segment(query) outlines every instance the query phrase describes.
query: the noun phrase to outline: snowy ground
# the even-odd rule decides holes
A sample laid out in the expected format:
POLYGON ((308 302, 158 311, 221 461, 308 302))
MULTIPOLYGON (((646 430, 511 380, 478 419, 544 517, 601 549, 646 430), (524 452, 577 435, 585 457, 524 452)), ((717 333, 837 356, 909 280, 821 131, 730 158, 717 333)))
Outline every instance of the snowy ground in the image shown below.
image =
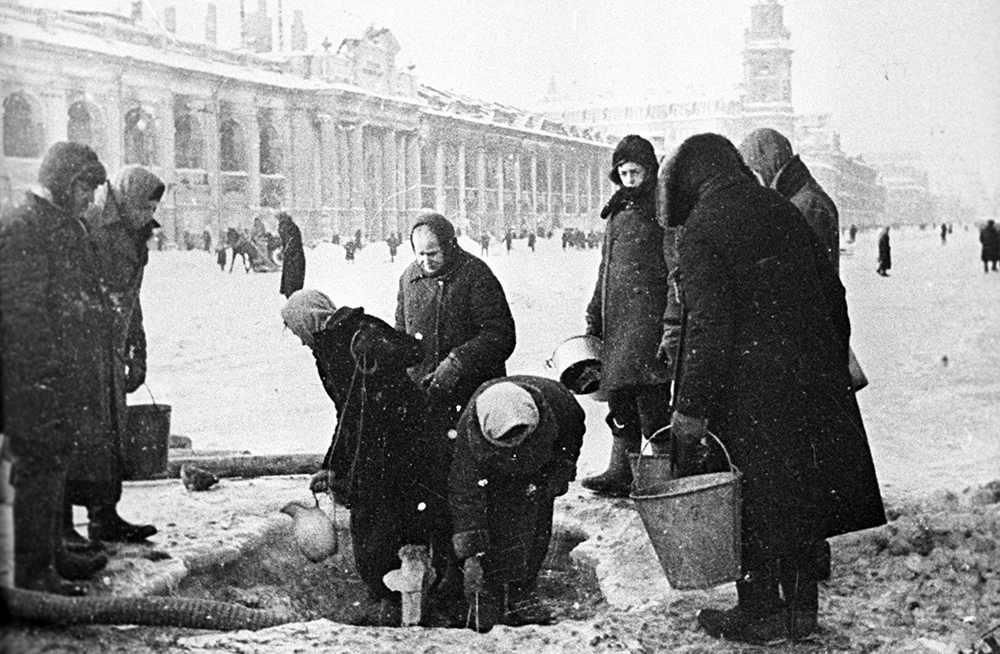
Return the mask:
MULTIPOLYGON (((892 231, 894 266, 888 279, 875 275, 876 232, 862 233, 855 244, 845 244, 841 265, 854 327, 853 346, 872 384, 858 394, 881 482, 888 494, 916 494, 938 489, 960 489, 997 478, 1000 471, 1000 273, 984 274, 979 259, 978 232, 959 226, 944 246, 935 230, 904 229, 892 231)), ((142 294, 149 346, 149 384, 129 398, 135 404, 154 400, 173 405, 173 432, 193 437, 197 449, 248 450, 256 454, 325 451, 336 419, 332 404, 321 387, 311 355, 283 326, 279 313, 284 299, 278 292, 279 274, 221 273, 212 254, 203 252, 153 251, 142 294)), ((535 254, 520 240, 509 255, 495 245, 487 260, 505 288, 517 323, 518 343, 507 369, 513 373, 553 375, 544 362, 561 341, 584 330, 584 310, 596 279, 598 251, 561 251, 559 239, 539 240, 535 254)), ((411 258, 406 244, 392 264, 386 246, 380 242, 361 249, 354 264, 345 261, 341 247, 323 243, 307 251, 306 286, 324 291, 339 305, 360 306, 393 323, 398 277, 411 258)), ((610 436, 603 423, 604 405, 584 398, 589 427, 580 463, 581 474, 599 471, 606 461, 610 436)), ((478 256, 479 248, 464 240, 464 247, 478 256)))

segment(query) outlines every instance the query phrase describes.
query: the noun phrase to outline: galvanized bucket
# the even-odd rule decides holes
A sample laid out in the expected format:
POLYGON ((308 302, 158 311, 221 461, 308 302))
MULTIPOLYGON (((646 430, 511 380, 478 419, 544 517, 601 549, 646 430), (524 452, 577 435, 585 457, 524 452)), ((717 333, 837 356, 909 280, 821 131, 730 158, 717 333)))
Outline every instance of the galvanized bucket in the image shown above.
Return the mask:
POLYGON ((658 437, 669 439, 669 425, 656 431, 643 445, 639 453, 629 454, 628 456, 633 478, 632 485, 632 492, 640 492, 644 490, 670 480, 674 478, 672 460, 669 454, 658 454, 652 452, 652 441, 658 437))
POLYGON ((601 350, 601 341, 597 337, 586 335, 572 337, 562 342, 553 352, 552 356, 546 361, 546 365, 555 370, 561 383, 576 394, 585 395, 597 392, 600 386, 601 366, 600 358, 601 350))
POLYGON ((740 547, 740 474, 719 439, 710 434, 723 449, 729 462, 730 472, 696 475, 635 487, 631 494, 662 567, 672 587, 680 590, 702 589, 737 580, 741 574, 740 547))
POLYGON ((126 427, 123 434, 122 445, 124 464, 124 478, 130 480, 150 479, 161 475, 167 471, 171 409, 170 404, 149 404, 129 405, 127 408, 126 427))

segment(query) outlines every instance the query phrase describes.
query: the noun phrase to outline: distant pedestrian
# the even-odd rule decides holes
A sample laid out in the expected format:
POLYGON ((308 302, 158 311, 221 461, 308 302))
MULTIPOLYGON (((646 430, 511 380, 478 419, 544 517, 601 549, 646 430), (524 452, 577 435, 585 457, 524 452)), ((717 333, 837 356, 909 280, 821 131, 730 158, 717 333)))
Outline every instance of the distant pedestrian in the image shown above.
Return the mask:
POLYGON ((509 229, 505 234, 504 239, 507 254, 509 254, 512 248, 512 242, 513 238, 512 233, 509 229))
POLYGON ((890 228, 887 225, 881 232, 878 242, 878 267, 876 272, 882 276, 888 276, 888 270, 891 269, 891 249, 889 232, 890 228))
POLYGON ((391 233, 386 239, 386 242, 389 250, 390 256, 390 262, 394 262, 396 256, 398 251, 398 247, 400 243, 395 233, 391 233))
POLYGON ((356 240, 347 241, 344 245, 345 255, 345 260, 348 262, 353 264, 355 260, 355 253, 358 248, 356 240))
POLYGON ((278 234, 281 240, 282 248, 282 273, 280 287, 280 293, 287 298, 294 292, 303 288, 306 264, 302 240, 301 231, 287 212, 279 212, 278 217, 278 234))
POLYGON ((354 242, 357 250, 363 248, 362 235, 362 229, 357 229, 354 236, 354 242))
POLYGON ((489 256, 490 236, 488 232, 484 232, 480 239, 481 252, 481 256, 489 256))
POLYGON ((528 246, 533 253, 535 250, 536 240, 536 236, 534 232, 530 232, 527 237, 527 242, 528 246))
POLYGON ((948 226, 946 223, 942 223, 940 232, 941 240, 942 244, 946 244, 947 240, 948 230, 948 226))
POLYGON ((1000 261, 1000 231, 995 224, 994 220, 990 219, 980 231, 980 242, 982 246, 981 257, 984 268, 984 272, 990 272, 989 264, 992 263, 992 271, 998 271, 998 261, 1000 261))
POLYGON ((849 242, 854 244, 856 236, 858 229, 856 225, 852 224, 849 229, 849 242))
POLYGON ((206 253, 211 251, 212 239, 211 232, 207 229, 205 229, 202 234, 203 244, 203 249, 206 253))

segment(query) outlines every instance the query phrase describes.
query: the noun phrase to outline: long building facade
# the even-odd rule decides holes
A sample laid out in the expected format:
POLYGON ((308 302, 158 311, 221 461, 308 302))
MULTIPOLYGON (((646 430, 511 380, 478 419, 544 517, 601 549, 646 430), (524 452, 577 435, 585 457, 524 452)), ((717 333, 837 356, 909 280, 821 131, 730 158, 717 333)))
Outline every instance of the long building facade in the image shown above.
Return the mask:
MULTIPOLYGON (((0 210, 16 205, 35 180, 42 155, 51 143, 68 139, 92 145, 112 173, 125 164, 151 166, 169 185, 158 215, 168 241, 183 242, 186 234, 221 234, 229 227, 249 227, 258 216, 272 229, 277 211, 290 211, 312 242, 359 231, 374 241, 403 231, 419 209, 436 208, 471 233, 595 225, 600 199, 610 192, 605 170, 614 143, 596 128, 580 128, 525 110, 435 90, 395 65, 400 46, 389 30, 372 28, 334 48, 326 42, 322 51, 273 55, 221 49, 208 42, 181 41, 135 16, 51 11, 0 0, 0 95, 2 99, 2 149, 0 153, 0 210)), ((214 35, 215 15, 211 11, 205 29, 214 35)))

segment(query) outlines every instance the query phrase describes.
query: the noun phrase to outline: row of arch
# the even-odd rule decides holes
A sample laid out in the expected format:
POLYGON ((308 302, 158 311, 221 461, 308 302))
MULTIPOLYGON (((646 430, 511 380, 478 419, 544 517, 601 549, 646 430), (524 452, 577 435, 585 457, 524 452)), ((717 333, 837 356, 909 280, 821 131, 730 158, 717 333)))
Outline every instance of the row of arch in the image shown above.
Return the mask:
MULTIPOLYGON (((19 91, 5 97, 3 103, 3 153, 5 157, 36 159, 42 156, 47 142, 44 115, 40 102, 29 94, 19 91)), ((123 116, 123 163, 150 166, 159 166, 159 137, 156 120, 148 111, 139 106, 128 109, 123 116)), ((185 102, 174 102, 174 167, 180 169, 205 169, 208 144, 204 126, 194 110, 188 109, 185 102)), ((67 139, 89 145, 103 158, 107 140, 107 124, 102 111, 90 101, 78 100, 69 105, 67 113, 67 139)), ((247 172, 250 162, 246 131, 238 119, 230 115, 219 122, 219 169, 224 172, 247 172)), ((275 118, 272 109, 260 108, 257 115, 260 151, 260 174, 277 175, 283 171, 283 149, 281 136, 275 125, 275 118)))

